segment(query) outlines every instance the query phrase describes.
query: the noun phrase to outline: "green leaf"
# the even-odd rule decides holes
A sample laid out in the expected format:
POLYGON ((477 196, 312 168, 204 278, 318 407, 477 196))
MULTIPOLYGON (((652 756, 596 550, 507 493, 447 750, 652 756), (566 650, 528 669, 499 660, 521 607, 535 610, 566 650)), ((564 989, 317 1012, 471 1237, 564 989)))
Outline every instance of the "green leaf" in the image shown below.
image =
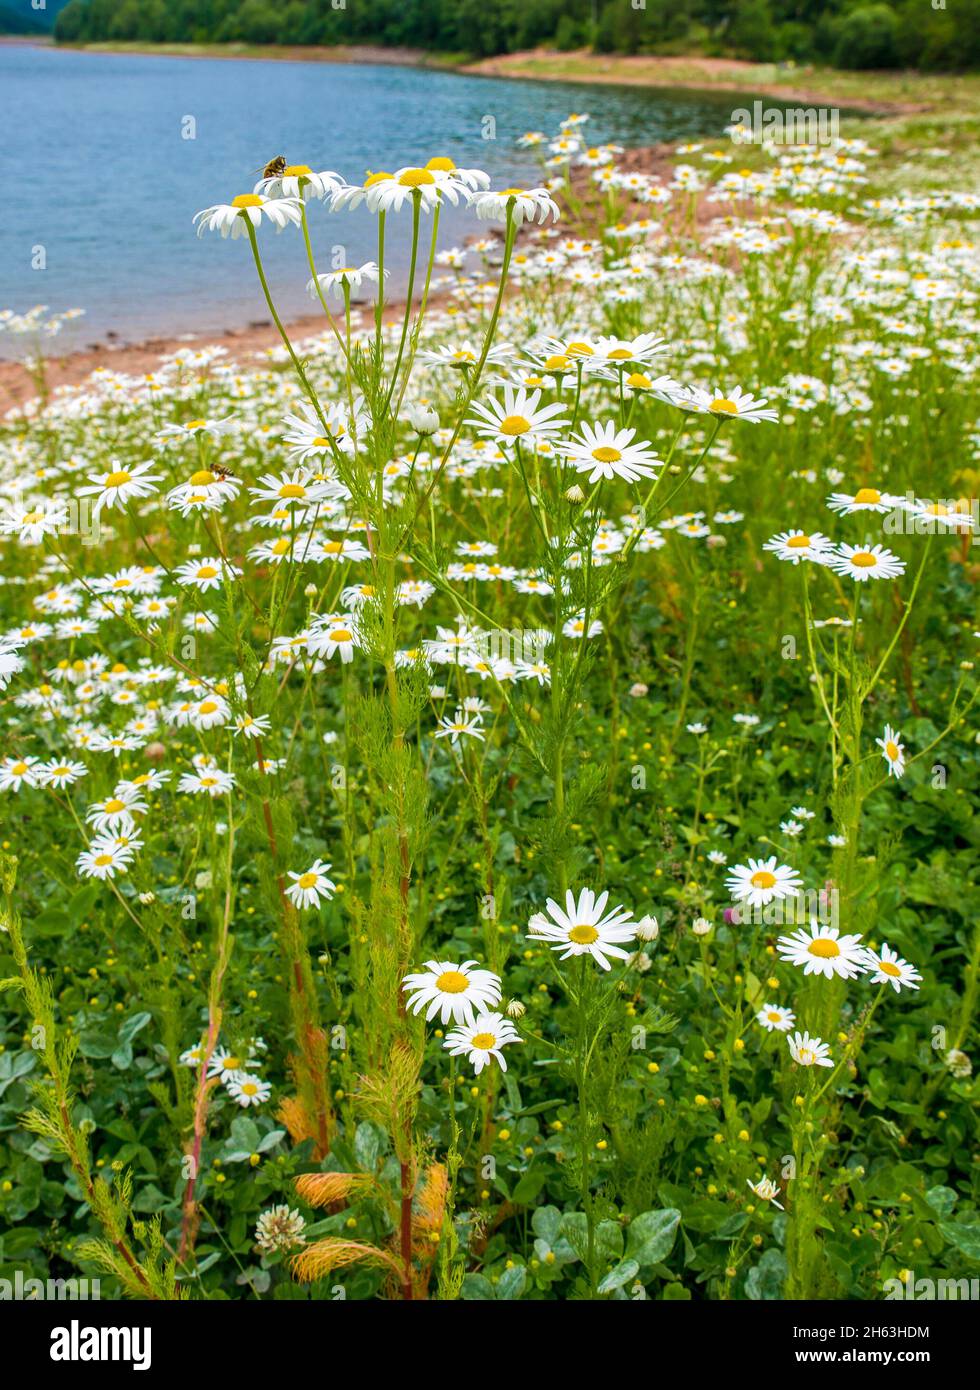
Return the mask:
POLYGON ((781 1299, 783 1286, 788 1270, 786 1259, 782 1252, 776 1249, 769 1249, 763 1255, 757 1264, 750 1269, 745 1281, 745 1290, 747 1298, 754 1301, 773 1301, 781 1299))
POLYGON ((640 1266, 656 1264, 665 1258, 672 1249, 681 1217, 681 1212, 674 1207, 644 1212, 631 1221, 627 1234, 626 1256, 636 1259, 640 1266))
POLYGON ((980 1261, 980 1221, 971 1223, 947 1221, 939 1221, 939 1229, 945 1238, 971 1260, 980 1261))
POLYGON ((598 1285, 598 1292, 603 1294, 611 1292, 621 1287, 636 1277, 639 1271, 639 1265, 634 1259, 627 1259, 622 1261, 607 1273, 598 1285))
POLYGON ((354 1139, 354 1155, 357 1166, 363 1171, 372 1173, 375 1169, 385 1133, 381 1128, 368 1120, 358 1124, 354 1139))
POLYGON ((548 1175, 546 1168, 540 1165, 522 1175, 515 1187, 511 1198, 512 1202, 518 1205, 529 1205, 537 1196, 545 1185, 548 1175))
POLYGON ((958 1199, 958 1194, 950 1188, 943 1186, 936 1186, 926 1191, 925 1196, 926 1203, 942 1217, 950 1215, 958 1199))
POLYGON ((493 1286, 487 1278, 481 1274, 469 1273, 464 1276, 460 1291, 460 1299, 474 1301, 496 1300, 493 1286))
POLYGON ((588 1227, 586 1215, 579 1212, 567 1213, 562 1217, 559 1232, 560 1236, 566 1241, 579 1259, 585 1259, 588 1249, 588 1227))
POLYGON ((124 1021, 119 1029, 119 1039, 125 1043, 131 1042, 138 1032, 152 1020, 152 1014, 144 1011, 135 1014, 124 1021))
POLYGON ((521 1295, 524 1289, 526 1281, 526 1271, 523 1265, 516 1265, 511 1268, 505 1270, 501 1276, 496 1286, 496 1296, 498 1300, 511 1301, 518 1299, 521 1295))

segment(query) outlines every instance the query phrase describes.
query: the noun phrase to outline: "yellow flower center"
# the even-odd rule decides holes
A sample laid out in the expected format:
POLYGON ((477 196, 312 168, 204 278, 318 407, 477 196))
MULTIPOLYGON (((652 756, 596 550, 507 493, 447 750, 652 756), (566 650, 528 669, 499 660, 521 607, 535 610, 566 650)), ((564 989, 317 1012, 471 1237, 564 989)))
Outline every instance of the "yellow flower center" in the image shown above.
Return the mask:
POLYGON ((312 169, 307 165, 303 164, 287 166, 283 171, 283 176, 299 177, 312 174, 312 169))
POLYGON ((436 986, 442 993, 459 994, 467 990, 469 983, 467 976, 456 970, 448 970, 440 974, 436 981, 436 986))
POLYGON ((346 629, 340 628, 332 631, 330 635, 332 640, 337 643, 344 642, 348 642, 352 640, 352 634, 346 629))
POLYGON ((306 496, 306 488, 299 484, 291 483, 280 487, 278 494, 282 499, 302 498, 306 496))
POLYGON ((566 351, 569 356, 589 356, 594 355, 594 350, 585 342, 576 341, 568 344, 566 351))
POLYGON ((303 889, 308 889, 314 886, 318 880, 318 875, 312 872, 308 872, 301 875, 298 880, 299 887, 303 889))
POLYGON ((634 389, 648 389, 651 385, 649 377, 641 373, 632 373, 626 380, 626 384, 634 389))
POLYGON ((617 348, 610 351, 607 355, 610 360, 624 360, 628 361, 632 358, 632 354, 630 350, 626 348, 617 348))
POLYGON ((492 1049, 496 1044, 496 1039, 494 1034, 486 1032, 480 1033, 474 1035, 471 1041, 471 1046, 477 1049, 486 1051, 492 1049))
POLYGON ((811 942, 807 948, 808 953, 819 958, 833 959, 841 954, 839 946, 835 940, 828 938, 820 938, 811 942))
POLYGON ((219 708, 215 701, 207 700, 200 704, 198 710, 199 714, 210 714, 215 712, 219 708))
POLYGON ((889 961, 879 961, 879 967, 880 971, 892 977, 901 977, 901 970, 893 963, 889 961))
POLYGON ((104 486, 108 488, 118 488, 128 483, 131 479, 131 474, 125 470, 120 470, 108 474, 105 480, 104 486))
POLYGON ((619 461, 622 456, 620 451, 610 446, 601 446, 592 451, 592 457, 596 460, 603 463, 613 463, 619 461))
POLYGON ((199 470, 192 475, 190 481, 191 485, 197 487, 207 486, 211 484, 215 481, 215 475, 209 470, 199 470))
POLYGON ((545 370, 552 371, 562 370, 569 365, 569 358, 564 355, 552 355, 547 358, 544 364, 545 370))
POLYGON ((390 173, 383 171, 369 174, 363 185, 365 189, 384 181, 393 178, 390 173))
POLYGON ((877 489, 869 488, 861 488, 855 495, 854 500, 856 503, 867 504, 878 504, 881 500, 881 494, 877 489))
POLYGON ((104 811, 110 814, 115 814, 125 809, 125 803, 121 800, 117 798, 111 798, 105 802, 103 807, 104 811))
POLYGON ((730 400, 723 398, 716 398, 710 403, 709 408, 712 412, 719 412, 737 414, 739 409, 736 404, 730 400))
POLYGON ((323 548, 324 552, 330 554, 340 554, 343 549, 343 542, 339 541, 332 541, 324 543, 323 548))
POLYGON ((452 172, 457 167, 452 159, 448 157, 441 156, 430 159, 424 167, 428 170, 443 172, 452 172))
POLYGON ((877 564, 877 560, 874 555, 868 552, 857 552, 850 557, 850 561, 853 566, 860 568, 872 568, 877 564))
POLYGON ((418 168, 406 169, 399 177, 398 181, 401 186, 415 188, 434 184, 436 181, 433 175, 428 169, 418 168))
POLYGON ((232 206, 238 209, 242 209, 261 206, 265 200, 261 196, 254 194, 243 194, 235 197, 232 201, 232 206))
POLYGON ((11 770, 14 775, 20 776, 28 771, 28 765, 22 761, 13 765, 11 770))
POLYGON ((809 535, 804 534, 791 537, 786 543, 789 548, 807 548, 811 543, 809 535))
POLYGON ((113 862, 113 856, 110 854, 101 854, 95 859, 94 864, 99 867, 105 867, 113 862))
POLYGON ((767 889, 774 887, 777 881, 776 876, 768 870, 758 870, 751 877, 750 882, 754 888, 767 889))
POLYGON ((271 547, 271 553, 278 555, 286 554, 290 547, 290 543, 288 539, 282 538, 273 543, 271 547))
POLYGON ((893 761, 897 760, 900 756, 899 749, 895 742, 891 741, 888 741, 885 746, 885 750, 888 757, 893 761))
POLYGON ((197 572, 197 577, 203 579, 209 579, 217 576, 218 571, 214 566, 206 565, 202 565, 197 572))
POLYGON ((781 1021, 781 1016, 778 1012, 770 1010, 767 1014, 769 1021, 773 1022, 777 1022, 781 1021))
POLYGON ((531 428, 530 422, 525 417, 518 415, 509 415, 502 420, 499 428, 502 434, 512 437, 518 436, 528 432, 531 428))
POLYGON ((238 1070, 241 1062, 237 1056, 229 1056, 221 1060, 221 1064, 224 1069, 229 1070, 238 1070))
POLYGON ((598 939, 599 933, 593 925, 589 924, 577 924, 568 932, 569 940, 576 944, 589 945, 598 939))

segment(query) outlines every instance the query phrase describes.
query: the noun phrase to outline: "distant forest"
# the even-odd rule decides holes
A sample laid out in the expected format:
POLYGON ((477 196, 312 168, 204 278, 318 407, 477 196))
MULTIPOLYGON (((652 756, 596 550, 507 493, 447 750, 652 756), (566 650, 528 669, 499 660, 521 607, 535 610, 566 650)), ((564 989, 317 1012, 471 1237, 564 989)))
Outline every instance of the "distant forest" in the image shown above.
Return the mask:
POLYGON ((763 61, 825 62, 839 67, 868 69, 904 67, 953 71, 980 66, 980 0, 735 0, 471 0, 70 0, 54 21, 55 38, 65 43, 120 41, 305 45, 381 44, 481 57, 543 45, 565 51, 589 46, 602 53, 696 53, 733 55, 763 61))

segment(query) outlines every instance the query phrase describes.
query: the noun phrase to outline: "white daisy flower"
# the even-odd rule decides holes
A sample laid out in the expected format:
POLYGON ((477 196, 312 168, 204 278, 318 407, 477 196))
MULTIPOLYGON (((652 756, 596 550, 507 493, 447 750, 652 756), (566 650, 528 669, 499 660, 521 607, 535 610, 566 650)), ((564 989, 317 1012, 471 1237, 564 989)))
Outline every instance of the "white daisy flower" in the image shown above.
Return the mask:
POLYGON ((890 984, 897 994, 904 988, 917 990, 922 977, 916 968, 902 958, 884 942, 877 953, 871 948, 866 948, 865 955, 866 967, 870 973, 871 982, 875 984, 890 984))
POLYGON ((609 912, 604 912, 610 895, 605 891, 597 898, 592 890, 583 888, 576 899, 570 889, 566 894, 564 911, 554 899, 548 899, 546 906, 548 916, 542 913, 534 914, 529 922, 528 939, 552 943, 552 949, 560 952, 559 960, 588 954, 605 970, 611 969, 610 956, 626 960, 630 953, 623 949, 623 944, 636 938, 636 923, 631 921, 632 911, 618 906, 609 912))
POLYGON ((906 766, 904 746, 900 742, 901 734, 886 723, 882 738, 876 738, 875 742, 880 749, 886 762, 889 776, 893 776, 897 779, 903 777, 906 766))
POLYGON ((802 1033, 798 1032, 787 1040, 791 1055, 797 1064, 806 1067, 814 1066, 833 1067, 833 1062, 829 1055, 829 1046, 817 1037, 811 1037, 807 1031, 802 1033))
POLYGON ((516 187, 510 187, 502 190, 479 194, 474 197, 473 204, 478 218, 485 220, 506 221, 509 211, 513 225, 519 226, 526 220, 543 224, 549 217, 556 222, 560 215, 558 206, 545 188, 524 189, 516 187))
POLYGON ((662 463, 646 441, 634 443, 636 429, 617 429, 613 422, 592 424, 583 424, 580 433, 559 448, 580 473, 589 473, 588 483, 593 484, 602 479, 621 478, 628 482, 651 478, 662 463))
POLYGON ((269 199, 258 193, 237 195, 230 204, 218 204, 198 212, 194 217, 198 236, 202 236, 207 231, 219 231, 222 236, 236 238, 247 234, 249 229, 256 230, 265 218, 280 231, 290 223, 298 225, 302 218, 301 204, 296 198, 269 199))
POLYGON ((775 1031, 786 1032, 795 1024, 795 1014, 790 1010, 782 1006, 767 1003, 756 1013, 756 1021, 768 1031, 775 1031))
POLYGON ((474 1022, 460 1025, 447 1033, 443 1046, 454 1056, 463 1055, 471 1062, 477 1076, 489 1064, 492 1058, 496 1059, 502 1071, 507 1071, 507 1066, 501 1049, 505 1046, 523 1041, 512 1023, 498 1012, 479 1013, 474 1022))
POLYGON ((725 882, 734 900, 746 902, 751 907, 764 906, 775 899, 782 899, 796 894, 802 888, 802 879, 799 873, 788 866, 778 864, 775 854, 765 861, 749 858, 748 865, 733 866, 725 882))
POLYGON ((842 515, 848 515, 863 511, 870 511, 882 514, 892 510, 901 503, 902 499, 869 487, 858 489, 855 494, 833 493, 827 498, 827 505, 829 509, 842 515))
POLYGON ((836 975, 844 979, 854 978, 865 971, 865 949, 860 946, 861 934, 848 934, 841 936, 838 928, 820 924, 814 917, 809 928, 801 928, 786 936, 779 937, 777 943, 780 959, 803 968, 805 975, 818 974, 830 979, 836 975))
POLYGON ((770 1203, 779 1210, 784 1210, 782 1205, 776 1198, 780 1190, 776 1183, 764 1176, 756 1184, 747 1179, 747 1184, 754 1193, 762 1200, 770 1203))
POLYGON ((407 1005, 415 1015, 424 1009, 426 1021, 430 1022, 438 1013, 441 1023, 471 1024, 477 1015, 499 1004, 501 996, 501 980, 491 971, 477 967, 477 962, 470 960, 459 964, 433 960, 425 962, 425 970, 405 975, 402 988, 410 994, 407 1005))
POLYGON ((501 447, 524 441, 531 442, 554 437, 570 423, 563 415, 565 407, 559 403, 540 407, 541 390, 530 391, 506 385, 502 403, 495 397, 490 397, 486 404, 477 402, 471 406, 476 416, 469 416, 466 423, 473 425, 480 436, 492 439, 501 447))
POLYGON ((763 550, 776 554, 779 559, 798 565, 802 559, 822 564, 827 563, 833 544, 829 538, 818 532, 809 533, 801 530, 792 530, 779 533, 764 543, 763 550))
POLYGON ((720 418, 733 417, 756 423, 762 421, 777 422, 779 417, 776 410, 766 408, 768 401, 743 392, 737 385, 728 391, 695 387, 688 387, 683 396, 676 401, 683 408, 696 413, 710 413, 720 418))
POLYGON ((860 547, 842 543, 836 549, 829 552, 827 562, 837 573, 849 576, 857 582, 865 582, 871 579, 883 579, 897 577, 905 572, 906 564, 889 550, 879 544, 860 547))
POLYGON ((229 1095, 242 1107, 256 1106, 269 1099, 271 1092, 271 1084, 242 1072, 226 1080, 225 1084, 229 1095))
POLYGON ((286 888, 286 895, 295 906, 301 909, 318 908, 322 897, 328 899, 333 896, 337 886, 327 877, 326 871, 330 868, 330 864, 318 858, 305 872, 299 873, 288 871, 288 877, 294 881, 286 888))
POLYGON ((99 513, 105 507, 122 507, 133 498, 140 498, 152 495, 156 490, 154 485, 160 481, 160 476, 147 473, 153 463, 146 462, 125 467, 114 468, 98 474, 89 475, 90 485, 78 489, 78 496, 94 496, 93 511, 99 513))

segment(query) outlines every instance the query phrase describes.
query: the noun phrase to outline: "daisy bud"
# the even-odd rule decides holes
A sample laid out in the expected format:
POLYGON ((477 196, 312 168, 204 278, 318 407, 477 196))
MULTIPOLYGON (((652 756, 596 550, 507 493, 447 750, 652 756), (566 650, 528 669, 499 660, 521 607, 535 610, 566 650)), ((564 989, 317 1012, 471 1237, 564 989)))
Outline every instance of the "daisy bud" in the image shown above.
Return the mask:
POLYGON ((632 698, 641 698, 647 695, 649 687, 645 683, 637 682, 630 687, 629 694, 632 698))
POLYGON ((146 758, 152 762, 160 762, 166 755, 166 748, 164 744, 158 741, 154 741, 148 745, 144 751, 146 758))
POLYGON ((311 599, 317 595, 318 591, 317 584, 311 583, 304 587, 304 596, 311 599))
POLYGON ((506 1012, 509 1017, 515 1020, 521 1019, 526 1014, 526 1006, 520 1000, 512 1000, 507 1004, 506 1012))
POLYGON ((585 498, 584 490, 578 484, 574 484, 566 490, 565 496, 567 500, 573 503, 581 503, 585 498))
POLYGON ((706 936, 712 929, 712 923, 703 917, 700 917, 695 919, 692 925, 692 931, 697 936, 706 936))
POLYGON ((424 436, 434 434, 439 428, 440 424, 439 417, 436 411, 430 407, 420 404, 409 406, 408 415, 408 420, 412 428, 420 435, 424 436))
POLYGON ((659 935, 659 926, 658 919, 654 916, 646 915, 637 921, 635 929, 635 933, 638 939, 646 941, 655 941, 659 935))

